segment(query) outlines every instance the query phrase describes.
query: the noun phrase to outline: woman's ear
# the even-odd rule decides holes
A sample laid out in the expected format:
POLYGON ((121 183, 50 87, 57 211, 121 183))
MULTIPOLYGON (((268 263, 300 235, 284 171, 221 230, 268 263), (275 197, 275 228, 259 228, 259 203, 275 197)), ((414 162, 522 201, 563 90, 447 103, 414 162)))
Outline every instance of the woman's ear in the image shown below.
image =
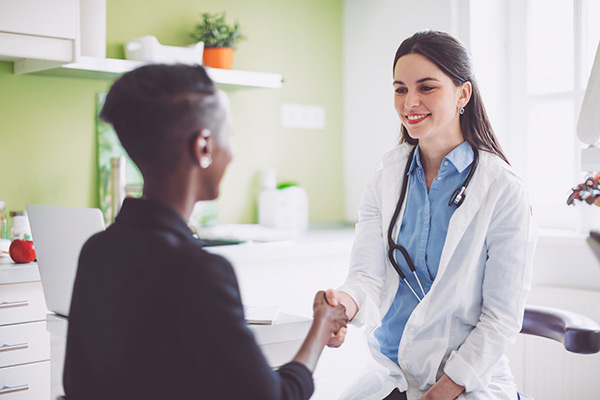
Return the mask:
POLYGON ((460 86, 459 91, 459 96, 458 109, 462 108, 466 107, 466 106, 470 100, 472 93, 472 84, 470 81, 466 81, 460 86))
POLYGON ((200 168, 205 169, 211 165, 212 161, 213 141, 211 137, 211 131, 208 129, 203 129, 196 137, 193 143, 193 147, 194 161, 200 168))

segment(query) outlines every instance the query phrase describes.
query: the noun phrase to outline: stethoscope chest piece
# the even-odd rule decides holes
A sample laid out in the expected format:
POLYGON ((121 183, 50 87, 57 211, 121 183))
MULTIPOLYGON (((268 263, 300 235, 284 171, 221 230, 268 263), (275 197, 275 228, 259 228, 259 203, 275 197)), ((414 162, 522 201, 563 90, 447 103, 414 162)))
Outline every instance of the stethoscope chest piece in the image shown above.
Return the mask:
POLYGON ((456 189, 450 199, 447 206, 451 206, 453 203, 458 209, 465 199, 466 195, 465 197, 464 193, 466 189, 466 186, 460 186, 462 187, 456 189))

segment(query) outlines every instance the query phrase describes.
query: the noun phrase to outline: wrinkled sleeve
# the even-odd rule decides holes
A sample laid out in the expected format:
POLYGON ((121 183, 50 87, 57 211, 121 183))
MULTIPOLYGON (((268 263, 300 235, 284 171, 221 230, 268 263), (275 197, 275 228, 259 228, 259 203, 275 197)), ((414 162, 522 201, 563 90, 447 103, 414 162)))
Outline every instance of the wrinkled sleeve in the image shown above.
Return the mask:
POLYGON ((487 260, 485 266, 482 290, 482 311, 477 324, 460 348, 451 354, 444 368, 444 372, 455 382, 465 387, 467 392, 485 388, 490 381, 493 367, 500 359, 509 345, 514 341, 521 328, 526 298, 531 287, 532 262, 536 232, 535 226, 532 220, 529 200, 522 181, 513 180, 511 187, 505 187, 495 208, 486 237, 487 260))
POLYGON ((384 281, 386 274, 385 236, 382 231, 381 190, 383 172, 381 167, 370 179, 363 193, 358 212, 358 220, 355 231, 355 237, 351 253, 349 271, 345 283, 337 290, 346 292, 354 299, 358 306, 358 312, 352 321, 352 324, 377 326, 381 324, 380 305, 385 288, 384 281))

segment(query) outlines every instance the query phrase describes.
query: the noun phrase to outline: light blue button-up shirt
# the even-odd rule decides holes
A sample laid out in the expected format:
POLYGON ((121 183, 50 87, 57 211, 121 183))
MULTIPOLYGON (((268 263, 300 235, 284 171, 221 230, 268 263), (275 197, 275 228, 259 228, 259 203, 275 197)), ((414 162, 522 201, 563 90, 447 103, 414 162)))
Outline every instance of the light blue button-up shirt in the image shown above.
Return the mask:
MULTIPOLYGON (((448 154, 443 160, 437 175, 428 191, 419 151, 415 152, 409 172, 409 180, 406 204, 397 242, 405 248, 410 256, 424 290, 428 292, 436 276, 450 220, 456 208, 456 205, 448 206, 448 202, 456 189, 461 187, 469 172, 473 161, 473 151, 468 142, 463 142, 448 154)), ((407 322, 418 302, 408 287, 401 281, 393 302, 382 321, 382 325, 374 333, 380 345, 380 352, 398 364, 398 347, 407 322)), ((396 251, 396 261, 418 296, 423 297, 418 284, 400 251, 396 251)))

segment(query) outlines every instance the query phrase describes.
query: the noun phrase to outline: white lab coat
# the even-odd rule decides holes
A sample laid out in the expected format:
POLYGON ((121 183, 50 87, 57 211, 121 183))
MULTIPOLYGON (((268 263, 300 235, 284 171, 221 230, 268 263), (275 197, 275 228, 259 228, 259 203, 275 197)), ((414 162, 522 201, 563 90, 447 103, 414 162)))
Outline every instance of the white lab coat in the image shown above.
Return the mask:
MULTIPOLYGON (((381 354, 373 332, 387 312, 398 288, 399 278, 387 257, 387 231, 400 193, 406 162, 412 146, 404 143, 384 155, 363 193, 348 277, 340 290, 349 293, 360 308, 352 323, 369 326, 368 341, 373 358, 365 375, 343 394, 342 399, 381 400, 395 387, 407 392, 408 400, 420 397, 445 373, 455 382, 467 388, 458 399, 516 399, 517 389, 504 352, 515 339, 521 327, 525 303, 530 287, 536 232, 524 183, 505 162, 491 153, 479 150, 479 164, 466 191, 466 199, 452 216, 442 252, 437 276, 429 292, 415 309, 407 322, 398 350, 399 366, 381 354)), ((394 228, 394 239, 401 224, 401 214, 394 228)))

